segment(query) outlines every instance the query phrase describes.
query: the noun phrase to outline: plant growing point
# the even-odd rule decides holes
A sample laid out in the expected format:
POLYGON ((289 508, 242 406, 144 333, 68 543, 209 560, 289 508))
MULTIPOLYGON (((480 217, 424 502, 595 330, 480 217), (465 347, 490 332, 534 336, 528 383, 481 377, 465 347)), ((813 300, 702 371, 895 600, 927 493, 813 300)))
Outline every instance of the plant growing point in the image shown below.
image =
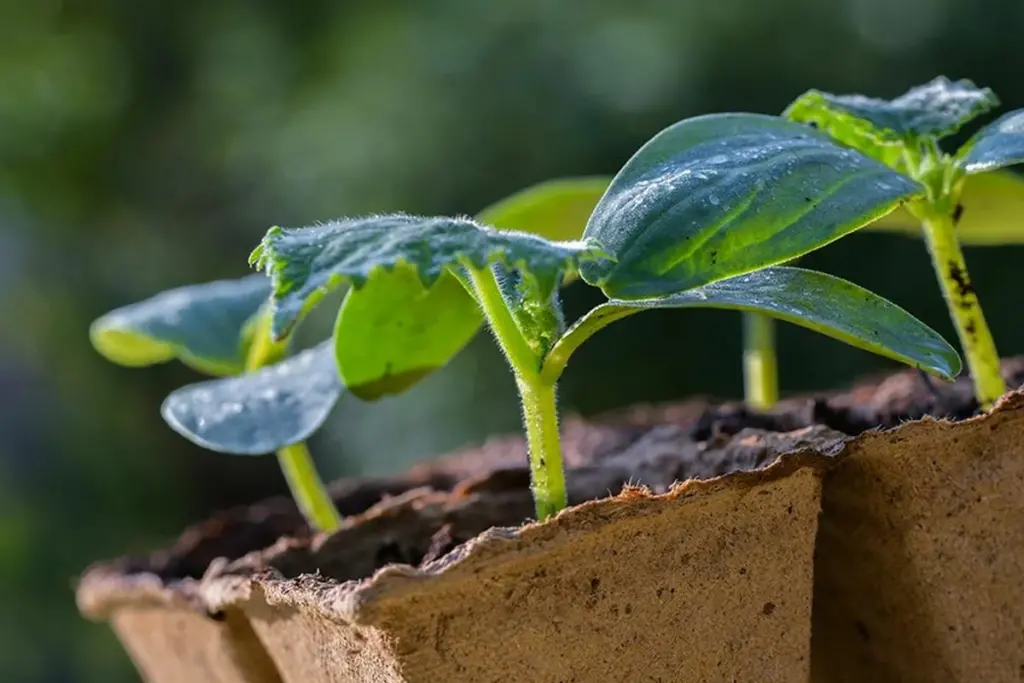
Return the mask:
MULTIPOLYGON (((802 269, 778 266, 831 242, 875 220, 924 192, 919 184, 870 157, 835 143, 829 136, 779 117, 753 114, 719 114, 684 120, 662 131, 639 150, 617 174, 588 217, 580 239, 553 238, 520 230, 498 230, 472 218, 393 215, 346 219, 301 229, 271 228, 249 261, 272 278, 273 334, 282 339, 326 292, 346 284, 350 288, 334 329, 338 370, 344 380, 359 369, 355 357, 374 357, 380 323, 371 306, 351 304, 365 291, 386 302, 396 292, 419 288, 420 301, 470 302, 478 307, 510 365, 520 393, 538 518, 546 519, 567 505, 558 427, 557 384, 574 350, 605 325, 640 311, 657 308, 713 307, 762 313, 787 320, 949 379, 960 371, 958 355, 938 334, 892 303, 839 278, 802 269), (599 287, 609 300, 567 326, 558 299, 558 285, 578 274, 589 285, 599 287)), ((469 325, 430 327, 430 369, 445 364, 472 331, 469 325)), ((393 374, 385 362, 379 376, 363 375, 360 385, 380 395, 409 388, 423 373, 393 374)))
MULTIPOLYGON (((920 184, 924 191, 907 204, 906 209, 919 223, 974 382, 975 395, 981 408, 988 409, 1007 390, 1000 371, 999 356, 972 283, 956 231, 964 213, 968 178, 1024 162, 1024 110, 1011 111, 979 131, 954 153, 943 152, 939 142, 975 118, 994 109, 1000 103, 991 89, 978 87, 968 80, 952 81, 942 76, 889 101, 857 95, 836 95, 815 90, 808 91, 789 106, 784 115, 793 120, 813 124, 842 144, 876 159, 920 184)), ((1012 182, 1002 175, 998 182, 1012 182)))

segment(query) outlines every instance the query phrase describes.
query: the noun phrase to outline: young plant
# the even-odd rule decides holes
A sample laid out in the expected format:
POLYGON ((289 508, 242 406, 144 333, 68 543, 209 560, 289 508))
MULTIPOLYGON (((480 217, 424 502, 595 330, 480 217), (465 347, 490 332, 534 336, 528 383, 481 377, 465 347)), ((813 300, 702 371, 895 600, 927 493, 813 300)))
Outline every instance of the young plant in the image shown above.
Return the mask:
MULTIPOLYGON (((208 282, 168 290, 146 300, 110 312, 93 322, 89 332, 94 347, 111 362, 133 367, 147 366, 176 359, 204 373, 217 376, 237 376, 211 383, 213 388, 189 388, 171 395, 163 409, 164 417, 180 431, 191 413, 181 409, 181 395, 192 396, 192 404, 216 404, 216 412, 237 414, 252 409, 251 403, 244 406, 232 397, 231 387, 274 376, 295 378, 294 368, 307 367, 308 359, 326 359, 328 363, 309 363, 318 371, 307 376, 317 388, 337 385, 329 347, 326 343, 321 351, 306 351, 268 369, 260 369, 286 356, 287 344, 272 341, 269 332, 269 281, 258 274, 237 279, 208 282)), ((291 439, 273 444, 282 468, 295 499, 312 527, 331 531, 340 521, 317 473, 303 440, 308 432, 299 428, 291 439)), ((303 385, 291 394, 304 397, 324 395, 303 385)), ((271 399, 269 393, 263 398, 277 410, 290 402, 271 399)), ((198 433, 204 433, 204 417, 198 416, 192 422, 198 433)), ((287 390, 278 381, 269 391, 287 390)), ((259 434, 248 434, 248 444, 260 438, 259 434)), ((232 452, 250 452, 242 448, 232 452)), ((302 414, 309 415, 308 405, 302 414)))
MULTIPOLYGON (((956 230, 961 245, 968 247, 1024 244, 1024 226, 1020 222, 1020 216, 1024 214, 1024 178, 1010 171, 996 171, 968 177, 960 197, 961 215, 956 230)), ((779 385, 775 333, 775 321, 770 317, 755 313, 743 313, 743 369, 745 402, 751 407, 763 410, 769 408, 777 402, 779 385)), ((865 226, 864 231, 885 232, 917 238, 922 238, 921 225, 904 206, 865 226)))
POLYGON ((989 408, 1007 390, 1000 371, 1000 359, 965 264, 956 229, 965 212, 963 200, 967 178, 1024 162, 1024 109, 1010 112, 979 131, 952 155, 940 149, 940 140, 954 133, 971 120, 994 109, 1000 102, 989 88, 978 88, 968 80, 953 81, 941 76, 890 101, 855 95, 835 95, 811 89, 791 104, 784 115, 793 120, 808 123, 830 134, 837 142, 872 157, 919 184, 924 191, 907 204, 906 210, 919 223, 972 376, 976 398, 983 409, 989 408))
MULTIPOLYGON (((573 351, 609 323, 646 309, 711 307, 760 312, 799 324, 948 379, 959 372, 958 354, 935 332, 893 304, 853 284, 822 273, 776 265, 804 255, 871 222, 921 193, 918 184, 866 156, 836 144, 826 135, 778 117, 752 114, 720 114, 687 119, 665 129, 641 148, 618 173, 590 215, 581 239, 554 238, 520 231, 499 231, 468 218, 390 215, 340 220, 300 229, 271 228, 250 261, 272 277, 274 338, 282 339, 325 293, 346 283, 351 286, 334 331, 337 367, 346 386, 370 387, 369 395, 402 390, 417 380, 419 369, 439 367, 449 360, 467 328, 433 324, 422 338, 433 352, 398 367, 390 339, 382 356, 379 320, 360 298, 366 291, 387 302, 389 291, 417 290, 424 299, 443 287, 449 306, 464 296, 477 305, 512 368, 521 400, 538 519, 548 518, 567 504, 558 427, 556 386, 573 351), (578 274, 586 283, 600 288, 609 299, 567 327, 559 304, 558 285, 578 274)), ((421 319, 449 320, 445 310, 423 311, 421 319)), ((400 342, 422 332, 397 331, 400 342)))
MULTIPOLYGON (((296 500, 314 528, 330 530, 338 525, 336 513, 302 443, 324 424, 345 389, 335 363, 335 352, 344 350, 329 340, 271 365, 269 357, 250 350, 245 368, 239 361, 225 368, 233 376, 201 382, 178 389, 167 397, 160 412, 170 426, 188 439, 213 451, 254 456, 277 451, 296 500)), ((442 365, 432 360, 439 354, 452 356, 475 335, 482 322, 478 308, 456 281, 425 290, 416 278, 403 278, 399 270, 388 288, 376 281, 346 297, 346 315, 374 333, 373 354, 355 348, 345 364, 356 367, 349 390, 360 398, 375 398, 404 389, 442 365), (438 344, 437 326, 446 331, 438 344)), ((589 178, 550 181, 527 189, 484 210, 479 216, 499 227, 526 224, 539 231, 557 236, 563 230, 582 232, 585 221, 604 187, 589 178)), ((199 333, 217 334, 229 345, 240 336, 230 325, 213 326, 211 319, 230 313, 226 301, 213 297, 211 285, 188 289, 205 303, 206 318, 191 308, 172 312, 177 325, 199 333)), ((255 274, 241 283, 254 288, 252 308, 268 301, 270 280, 255 274)), ((255 337, 277 350, 269 335, 269 317, 262 313, 255 319, 262 328, 255 337)), ((143 307, 150 317, 171 317, 159 297, 143 307)), ((104 326, 109 331, 126 327, 122 322, 104 326)))

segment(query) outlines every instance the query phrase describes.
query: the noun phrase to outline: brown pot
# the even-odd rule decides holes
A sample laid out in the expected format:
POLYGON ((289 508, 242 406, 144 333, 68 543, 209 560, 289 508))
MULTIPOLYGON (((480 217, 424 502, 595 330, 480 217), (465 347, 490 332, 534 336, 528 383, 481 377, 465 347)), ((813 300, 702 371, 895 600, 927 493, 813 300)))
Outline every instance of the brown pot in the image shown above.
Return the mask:
POLYGON ((499 471, 446 493, 411 491, 347 520, 340 532, 308 542, 281 542, 278 547, 236 562, 206 586, 209 604, 244 610, 286 683, 381 683, 603 681, 747 681, 806 683, 809 675, 813 545, 820 505, 820 475, 830 459, 819 452, 841 445, 842 436, 819 426, 784 435, 747 430, 711 444, 693 443, 680 428, 665 427, 649 432, 623 452, 569 473, 571 499, 590 500, 636 474, 665 494, 636 488, 571 507, 552 521, 511 528, 532 510, 524 469, 499 471), (672 486, 682 472, 706 474, 735 469, 751 470, 672 486), (381 562, 381 548, 389 558, 404 564, 381 562))
MULTIPOLYGON (((1020 683, 1024 678, 1024 459, 1024 393, 1010 393, 988 414, 956 423, 925 418, 885 433, 867 433, 850 443, 839 465, 827 474, 816 558, 813 679, 817 683, 976 683, 1020 683)), ((1019 364, 1014 364, 1013 383, 1020 386, 1019 364)))
MULTIPOLYGON (((509 681, 696 680, 709 681, 1019 681, 1024 647, 1024 600, 1015 597, 1022 570, 1022 395, 1011 394, 990 414, 976 418, 968 382, 932 387, 910 372, 828 398, 788 401, 767 415, 753 415, 734 405, 707 411, 703 404, 639 409, 590 425, 568 421, 565 442, 572 507, 548 523, 519 526, 532 512, 522 440, 505 438, 434 462, 388 482, 343 481, 335 498, 348 518, 337 534, 309 538, 290 504, 278 503, 219 518, 188 532, 170 552, 98 566, 85 575, 78 597, 85 614, 110 620, 148 681, 509 681), (811 558, 822 475, 824 510, 814 556, 813 645, 809 656, 811 558), (917 420, 927 412, 949 415, 961 421, 917 420), (642 483, 653 492, 631 488, 609 499, 626 482, 642 483)), ((1024 384, 1024 360, 1006 366, 1012 386, 1024 384)))
MULTIPOLYGON (((203 598, 202 577, 226 561, 273 544, 279 537, 309 534, 304 523, 291 501, 276 499, 247 508, 229 511, 186 530, 171 548, 144 558, 127 557, 93 566, 83 574, 76 593, 80 611, 89 618, 109 623, 145 680, 154 683, 277 683, 281 680, 272 661, 267 656, 247 620, 238 609, 213 607, 203 598)), ((403 478, 340 483, 331 491, 338 508, 354 514, 372 505, 384 495, 419 485, 451 486, 457 478, 422 472, 403 478)))

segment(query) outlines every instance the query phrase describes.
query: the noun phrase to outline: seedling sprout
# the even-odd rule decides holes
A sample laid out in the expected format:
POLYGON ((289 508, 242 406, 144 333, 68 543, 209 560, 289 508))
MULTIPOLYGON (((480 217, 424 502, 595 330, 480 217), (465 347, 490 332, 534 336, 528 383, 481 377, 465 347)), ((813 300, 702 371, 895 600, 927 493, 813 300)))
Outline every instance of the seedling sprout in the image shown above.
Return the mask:
POLYGON ((915 181, 860 153, 841 146, 824 134, 779 117, 751 114, 718 114, 684 120, 662 131, 645 145, 621 169, 589 215, 582 236, 550 234, 522 222, 517 230, 498 231, 485 220, 393 214, 339 220, 302 229, 271 228, 250 260, 271 277, 274 339, 284 339, 326 292, 344 285, 351 287, 337 319, 333 338, 338 375, 349 388, 370 397, 401 391, 450 359, 479 324, 479 318, 453 316, 468 324, 454 324, 440 305, 477 307, 511 366, 521 400, 538 519, 546 519, 567 505, 558 427, 557 383, 576 347, 611 322, 648 309, 708 307, 757 312, 784 319, 949 379, 959 372, 959 356, 938 334, 895 305, 838 277, 781 265, 872 222, 924 192, 915 181), (575 277, 601 290, 609 299, 568 326, 561 311, 558 286, 575 277), (446 322, 399 333, 396 342, 381 343, 380 328, 396 319, 394 315, 375 315, 365 296, 381 301, 402 300, 410 305, 396 309, 424 321, 438 319, 446 322), (396 348, 414 337, 421 343, 416 362, 397 366, 396 348), (429 300, 435 308, 423 313, 413 304, 429 300), (419 299, 410 301, 401 292, 417 292, 419 299))
POLYGON ((811 124, 831 135, 838 142, 876 159, 919 184, 925 190, 906 204, 906 209, 919 223, 973 380, 975 395, 981 408, 988 409, 1007 389, 1000 370, 1000 359, 973 286, 957 236, 957 226, 964 215, 963 199, 967 178, 1024 162, 1024 110, 1012 111, 980 130, 952 155, 939 147, 942 139, 959 131, 965 124, 997 107, 1000 102, 991 89, 977 87, 968 80, 953 81, 941 76, 890 101, 855 95, 835 95, 815 90, 808 91, 789 106, 784 115, 793 120, 811 124))

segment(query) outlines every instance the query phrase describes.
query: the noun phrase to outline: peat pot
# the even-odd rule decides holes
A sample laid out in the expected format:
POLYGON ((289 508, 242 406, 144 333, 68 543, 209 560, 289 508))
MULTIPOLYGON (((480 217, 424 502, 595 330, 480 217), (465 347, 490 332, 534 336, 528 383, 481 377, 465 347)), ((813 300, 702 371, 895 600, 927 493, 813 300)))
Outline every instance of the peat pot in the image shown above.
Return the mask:
MULTIPOLYGON (((564 437, 571 507, 545 523, 533 522, 525 451, 520 438, 501 439, 427 463, 391 480, 342 480, 332 492, 346 520, 335 534, 309 535, 290 502, 273 501, 223 515, 190 529, 169 551, 97 565, 84 574, 77 596, 83 614, 110 622, 146 681, 236 683, 490 683, 596 683, 619 681, 794 683, 1019 682, 1024 663, 1024 496, 1024 394, 1011 392, 990 412, 977 417, 968 381, 933 386, 912 371, 828 397, 787 400, 768 414, 753 414, 736 405, 643 407, 590 422, 567 420, 564 437)), ((1003 368, 1012 387, 1024 382, 1024 361, 1011 361, 1003 368)))

